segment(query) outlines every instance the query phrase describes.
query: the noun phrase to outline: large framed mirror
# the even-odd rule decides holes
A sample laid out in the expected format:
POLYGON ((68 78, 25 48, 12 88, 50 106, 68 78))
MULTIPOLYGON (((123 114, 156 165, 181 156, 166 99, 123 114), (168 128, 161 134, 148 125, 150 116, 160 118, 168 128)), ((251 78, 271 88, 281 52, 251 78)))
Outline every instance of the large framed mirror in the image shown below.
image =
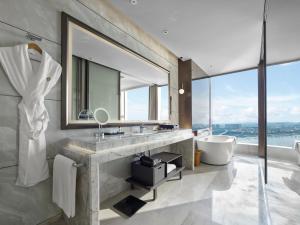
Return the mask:
POLYGON ((65 13, 62 13, 62 64, 63 68, 62 81, 62 116, 61 123, 62 129, 86 128, 97 127, 97 124, 93 116, 93 112, 98 108, 103 108, 109 112, 110 120, 106 126, 127 126, 143 124, 157 124, 169 121, 170 115, 169 71, 132 50, 83 23, 65 13))

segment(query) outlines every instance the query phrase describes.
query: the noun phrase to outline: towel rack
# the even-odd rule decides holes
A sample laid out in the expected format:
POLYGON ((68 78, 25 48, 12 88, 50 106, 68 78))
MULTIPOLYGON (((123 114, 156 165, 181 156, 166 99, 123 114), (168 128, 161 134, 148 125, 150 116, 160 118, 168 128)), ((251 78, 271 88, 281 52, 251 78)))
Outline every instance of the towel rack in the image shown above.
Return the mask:
POLYGON ((81 163, 76 164, 78 163, 73 163, 72 165, 77 168, 85 166, 83 165, 85 164, 81 163))

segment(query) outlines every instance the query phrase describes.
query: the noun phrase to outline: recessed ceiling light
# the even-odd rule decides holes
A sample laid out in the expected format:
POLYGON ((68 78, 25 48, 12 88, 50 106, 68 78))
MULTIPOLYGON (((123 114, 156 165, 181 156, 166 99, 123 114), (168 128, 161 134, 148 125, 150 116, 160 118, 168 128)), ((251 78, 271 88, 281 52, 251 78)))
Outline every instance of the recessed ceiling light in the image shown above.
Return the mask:
POLYGON ((130 2, 129 0, 130 4, 135 5, 138 3, 138 0, 130 0, 130 2))
POLYGON ((170 32, 166 29, 165 29, 161 32, 165 35, 166 35, 170 32))

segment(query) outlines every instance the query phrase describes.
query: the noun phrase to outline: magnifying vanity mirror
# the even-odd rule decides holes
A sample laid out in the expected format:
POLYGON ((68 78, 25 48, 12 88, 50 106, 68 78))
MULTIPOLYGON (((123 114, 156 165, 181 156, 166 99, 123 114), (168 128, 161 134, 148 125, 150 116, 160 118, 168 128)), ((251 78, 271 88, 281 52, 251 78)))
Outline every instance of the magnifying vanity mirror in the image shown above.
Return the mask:
POLYGON ((103 108, 107 111, 110 118, 107 122, 105 126, 123 126, 145 124, 156 124, 169 121, 170 112, 169 83, 169 71, 139 54, 121 44, 66 14, 62 13, 62 63, 63 67, 62 88, 62 128, 66 129, 96 127, 98 126, 95 110, 98 108, 103 108))
POLYGON ((107 124, 109 122, 110 118, 110 116, 107 110, 103 108, 97 108, 94 113, 94 115, 93 115, 96 122, 98 123, 99 127, 99 131, 97 136, 100 137, 104 138, 104 132, 102 132, 102 126, 107 124))

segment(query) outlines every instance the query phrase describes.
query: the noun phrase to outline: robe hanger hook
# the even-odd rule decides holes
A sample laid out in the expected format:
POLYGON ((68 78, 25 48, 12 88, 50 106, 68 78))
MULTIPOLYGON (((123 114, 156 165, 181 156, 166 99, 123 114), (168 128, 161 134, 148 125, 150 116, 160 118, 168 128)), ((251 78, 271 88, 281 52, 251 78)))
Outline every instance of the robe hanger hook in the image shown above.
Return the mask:
POLYGON ((41 43, 42 39, 41 37, 36 35, 29 32, 26 33, 26 38, 32 41, 40 41, 41 43))

